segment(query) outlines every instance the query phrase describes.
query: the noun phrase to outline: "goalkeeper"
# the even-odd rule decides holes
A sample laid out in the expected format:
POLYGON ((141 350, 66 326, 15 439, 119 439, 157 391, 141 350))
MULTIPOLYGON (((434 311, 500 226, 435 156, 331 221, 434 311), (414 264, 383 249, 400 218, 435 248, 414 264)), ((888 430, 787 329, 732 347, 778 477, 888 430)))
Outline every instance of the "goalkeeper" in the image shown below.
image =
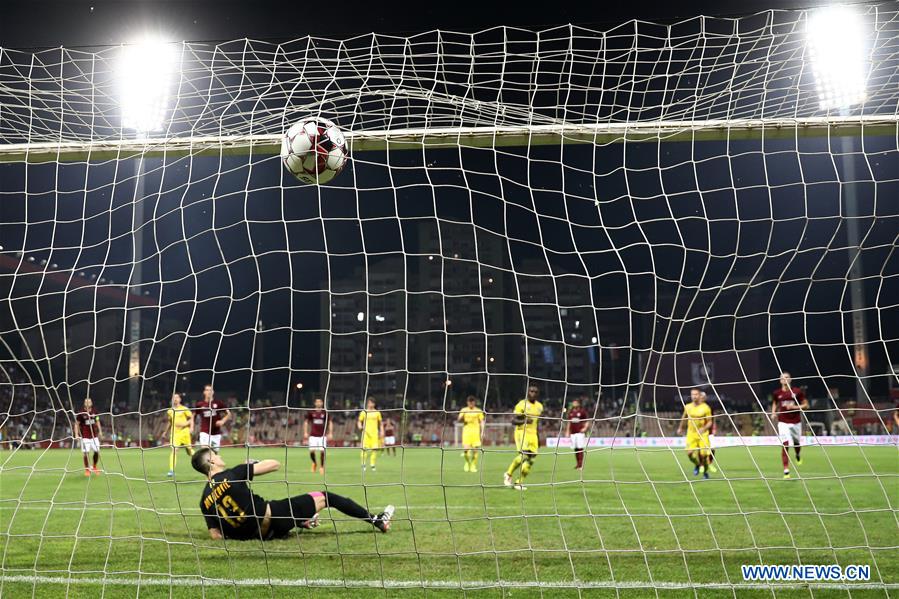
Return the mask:
POLYGON ((532 384, 528 386, 527 398, 519 401, 515 408, 513 422, 516 426, 514 434, 515 443, 518 454, 504 474, 504 486, 513 487, 517 490, 526 490, 522 482, 529 473, 537 455, 539 443, 538 430, 538 420, 543 411, 543 406, 539 400, 539 388, 532 384), (519 478, 513 483, 513 476, 515 471, 520 468, 519 478))
POLYGON ((261 539, 266 540, 287 538, 292 528, 313 528, 318 526, 318 512, 326 508, 333 508, 349 516, 366 521, 382 532, 388 532, 395 508, 390 504, 380 514, 374 515, 351 499, 326 491, 313 492, 275 501, 268 501, 253 493, 248 484, 255 476, 269 473, 280 469, 280 463, 275 460, 267 460, 239 465, 227 470, 221 456, 205 446, 192 456, 192 467, 207 477, 208 483, 204 488, 200 504, 211 538, 215 540, 224 538, 239 540, 261 539))

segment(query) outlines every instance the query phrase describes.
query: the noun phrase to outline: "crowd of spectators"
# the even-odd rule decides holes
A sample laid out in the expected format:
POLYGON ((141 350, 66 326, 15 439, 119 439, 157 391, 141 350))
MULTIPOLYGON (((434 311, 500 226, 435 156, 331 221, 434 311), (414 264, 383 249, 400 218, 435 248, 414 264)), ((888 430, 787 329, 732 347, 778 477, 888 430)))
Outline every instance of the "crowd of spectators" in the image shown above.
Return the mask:
MULTIPOLYGON (((0 445, 34 447, 71 444, 73 413, 66 409, 45 390, 31 384, 22 373, 13 367, 7 370, 8 381, 0 384, 0 445)), ((270 399, 257 400, 249 408, 235 397, 229 397, 225 402, 232 411, 232 419, 223 434, 225 444, 298 446, 302 444, 303 419, 307 409, 274 404, 270 399)), ((105 442, 125 446, 158 446, 166 421, 167 398, 161 394, 143 400, 139 409, 131 409, 125 400, 106 404, 94 399, 104 425, 105 442)), ((595 416, 589 435, 605 437, 673 436, 682 414, 677 410, 659 412, 635 411, 636 403, 620 399, 586 403, 586 409, 595 416)), ((419 400, 405 404, 410 408, 381 407, 384 418, 393 420, 399 442, 409 445, 450 445, 458 441, 456 416, 459 408, 455 399, 449 399, 446 410, 419 400)), ((830 427, 835 434, 883 434, 892 424, 892 405, 884 403, 863 410, 853 405, 840 410, 831 410, 830 427)), ((760 409, 736 412, 724 410, 717 400, 714 405, 717 435, 755 435, 774 434, 767 413, 760 409)), ((334 422, 333 446, 349 446, 358 444, 357 418, 360 410, 351 399, 341 398, 329 402, 329 413, 334 422)), ((506 412, 500 412, 487 406, 487 423, 506 425, 488 427, 485 445, 512 443, 511 404, 506 412)), ((561 436, 565 429, 561 399, 544 399, 545 410, 539 426, 541 438, 561 436)))

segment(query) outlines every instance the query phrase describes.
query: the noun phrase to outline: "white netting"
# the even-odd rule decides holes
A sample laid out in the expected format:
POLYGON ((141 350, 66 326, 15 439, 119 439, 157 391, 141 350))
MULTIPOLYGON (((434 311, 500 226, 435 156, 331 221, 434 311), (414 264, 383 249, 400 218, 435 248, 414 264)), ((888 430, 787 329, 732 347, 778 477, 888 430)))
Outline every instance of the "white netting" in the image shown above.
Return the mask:
POLYGON ((696 18, 668 26, 635 21, 603 33, 574 26, 536 32, 504 27, 474 34, 432 32, 406 38, 376 35, 343 40, 308 38, 280 44, 241 40, 216 45, 180 43, 162 130, 140 140, 122 126, 117 71, 121 48, 24 52, 0 47, 0 416, 3 455, 1 592, 73 593, 82 585, 135 595, 140 587, 229 584, 277 595, 279 586, 454 588, 616 589, 712 586, 734 595, 753 585, 740 577, 740 563, 870 564, 872 586, 896 586, 896 449, 888 444, 899 337, 899 266, 895 252, 899 227, 899 14, 889 5, 864 7, 867 95, 863 104, 843 113, 821 111, 805 43, 806 12, 768 12, 737 19, 696 18), (287 466, 256 490, 269 498, 327 487, 375 508, 390 500, 400 508, 394 532, 372 540, 335 515, 330 531, 267 545, 210 542, 196 508, 201 485, 180 456, 176 487, 165 476, 168 450, 158 442, 172 391, 193 405, 208 382, 235 414, 225 433, 226 458, 277 457, 287 466), (347 131, 351 165, 327 187, 300 186, 284 171, 276 154, 284 129, 309 114, 326 116, 347 131), (789 370, 811 400, 805 419, 810 466, 793 487, 780 488, 781 465, 769 399, 781 370, 789 370), (706 389, 717 415, 717 481, 696 488, 672 439, 690 386, 706 389), (509 414, 530 380, 539 385, 546 409, 540 432, 546 440, 522 496, 502 488, 502 471, 514 457, 509 414), (356 413, 369 394, 394 424, 403 460, 381 455, 378 475, 360 473, 356 446, 356 413), (105 422, 104 483, 81 476, 81 456, 69 452, 72 414, 89 394, 105 422), (309 477, 300 421, 315 395, 323 397, 337 425, 327 478, 309 477), (488 430, 480 472, 463 476, 457 413, 471 393, 487 412, 488 430), (582 393, 594 419, 584 476, 571 473, 562 407, 582 393))

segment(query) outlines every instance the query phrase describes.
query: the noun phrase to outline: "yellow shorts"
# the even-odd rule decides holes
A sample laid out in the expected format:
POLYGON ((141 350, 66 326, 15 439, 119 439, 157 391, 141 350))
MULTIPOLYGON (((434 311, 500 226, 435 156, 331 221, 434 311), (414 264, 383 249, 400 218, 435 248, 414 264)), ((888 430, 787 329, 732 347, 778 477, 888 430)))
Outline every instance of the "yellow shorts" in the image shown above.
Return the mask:
POLYGON ((711 445, 710 447, 709 433, 704 433, 700 435, 686 435, 686 448, 688 451, 699 450, 702 454, 706 454, 710 453, 711 445))
POLYGON ((470 432, 465 432, 463 429, 462 440, 462 445, 475 448, 481 447, 482 443, 479 430, 474 431, 470 432))
POLYGON ((514 435, 516 447, 519 452, 537 454, 539 445, 539 439, 537 435, 533 433, 526 433, 523 431, 516 430, 514 435))
POLYGON ((172 441, 172 446, 178 447, 185 446, 190 446, 192 443, 191 437, 189 429, 184 429, 173 434, 172 441))
POLYGON ((379 437, 373 436, 363 435, 362 440, 362 449, 379 449, 381 446, 379 437))

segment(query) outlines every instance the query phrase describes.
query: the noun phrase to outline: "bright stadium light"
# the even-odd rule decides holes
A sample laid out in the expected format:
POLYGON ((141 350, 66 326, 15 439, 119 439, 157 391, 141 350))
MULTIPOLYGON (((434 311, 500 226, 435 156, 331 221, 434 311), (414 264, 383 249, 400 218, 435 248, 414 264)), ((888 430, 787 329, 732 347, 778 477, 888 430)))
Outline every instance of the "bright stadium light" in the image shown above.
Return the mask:
MULTIPOLYGON (((146 39, 138 43, 123 46, 116 70, 121 107, 122 128, 133 130, 137 139, 146 138, 153 132, 163 129, 168 106, 171 79, 176 70, 177 58, 174 46, 160 40, 146 39)), ((141 294, 143 251, 143 225, 146 221, 145 214, 147 203, 144 199, 144 180, 145 156, 141 155, 134 163, 135 181, 132 216, 133 223, 133 267, 128 283, 133 293, 141 294)), ((128 312, 129 370, 129 402, 137 406, 140 396, 141 354, 141 312, 133 309, 128 312)))
POLYGON ((162 129, 168 107, 171 79, 176 67, 176 52, 172 44, 156 40, 146 40, 139 43, 123 46, 118 68, 122 117, 122 126, 127 129, 132 129, 140 136, 162 129))
MULTIPOLYGON (((846 116, 849 108, 865 100, 866 74, 867 67, 866 49, 871 27, 866 25, 861 15, 850 7, 834 6, 817 10, 810 15, 807 26, 807 41, 821 109, 838 109, 841 115, 846 116)), ((860 252, 859 212, 854 161, 850 158, 855 152, 855 140, 850 136, 843 136, 840 141, 844 181, 842 192, 844 197, 850 273, 850 299, 852 308, 853 348, 856 373, 856 401, 867 396, 868 357, 862 265, 862 256, 860 252)))
POLYGON ((821 109, 844 109, 865 101, 865 74, 866 70, 865 49, 865 28, 863 20, 857 12, 849 7, 841 6, 832 6, 815 11, 810 15, 807 25, 807 46, 815 79, 821 109))

